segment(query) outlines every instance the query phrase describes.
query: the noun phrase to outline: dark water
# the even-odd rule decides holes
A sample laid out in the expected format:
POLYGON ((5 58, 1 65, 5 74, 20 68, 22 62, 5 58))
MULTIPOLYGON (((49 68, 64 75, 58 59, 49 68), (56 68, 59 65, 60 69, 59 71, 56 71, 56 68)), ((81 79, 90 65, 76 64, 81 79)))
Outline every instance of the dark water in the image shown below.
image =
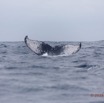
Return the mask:
POLYGON ((104 103, 104 41, 100 41, 96 42, 83 42, 82 45, 82 49, 76 54, 70 56, 64 57, 46 57, 38 56, 36 55, 32 52, 25 46, 24 42, 1 42, 0 45, 0 103, 104 103))

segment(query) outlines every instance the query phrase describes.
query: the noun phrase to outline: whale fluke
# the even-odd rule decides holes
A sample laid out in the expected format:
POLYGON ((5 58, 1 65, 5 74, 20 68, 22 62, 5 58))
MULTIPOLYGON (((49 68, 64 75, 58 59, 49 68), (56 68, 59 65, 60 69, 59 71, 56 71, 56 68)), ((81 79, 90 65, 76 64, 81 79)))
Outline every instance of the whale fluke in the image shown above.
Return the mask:
POLYGON ((57 45, 53 47, 46 43, 41 41, 36 40, 32 40, 27 37, 29 36, 25 36, 24 40, 26 45, 27 45, 28 48, 32 50, 35 54, 40 55, 44 55, 46 53, 49 55, 53 55, 51 56, 56 55, 69 55, 73 54, 77 52, 81 49, 81 43, 78 45, 69 45, 71 44, 63 45, 57 45))

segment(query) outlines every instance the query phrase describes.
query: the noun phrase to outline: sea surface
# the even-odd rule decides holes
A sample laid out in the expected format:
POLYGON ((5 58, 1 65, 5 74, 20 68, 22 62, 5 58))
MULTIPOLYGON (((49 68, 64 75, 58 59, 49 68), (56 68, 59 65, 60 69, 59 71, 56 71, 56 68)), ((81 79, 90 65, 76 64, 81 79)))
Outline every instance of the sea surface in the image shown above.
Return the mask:
MULTIPOLYGON (((35 55, 32 51, 27 48, 24 42, 0 42, 0 103, 104 103, 104 41, 97 41, 95 42, 82 42, 82 46, 81 50, 77 53, 69 56, 61 56, 49 57, 39 56, 35 55)), ((72 44, 76 44, 79 42, 49 42, 50 45, 53 45, 67 43, 72 44)))

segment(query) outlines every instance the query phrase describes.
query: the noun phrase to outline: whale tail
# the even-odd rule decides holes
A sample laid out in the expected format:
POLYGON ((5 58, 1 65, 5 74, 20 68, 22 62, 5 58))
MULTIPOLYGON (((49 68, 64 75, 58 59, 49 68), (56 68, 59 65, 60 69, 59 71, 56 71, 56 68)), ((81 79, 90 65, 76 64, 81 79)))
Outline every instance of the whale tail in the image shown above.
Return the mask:
POLYGON ((79 48, 80 49, 82 45, 80 41, 79 48))
POLYGON ((67 55, 69 55, 77 53, 81 48, 81 44, 82 46, 81 42, 79 45, 72 45, 68 44, 64 46, 63 45, 63 50, 62 54, 67 55))
POLYGON ((26 46, 36 54, 39 55, 44 55, 42 54, 47 53, 51 51, 52 49, 53 48, 49 45, 43 42, 36 40, 32 40, 27 37, 29 36, 25 36, 24 40, 26 45, 28 45, 26 46))
POLYGON ((49 55, 69 55, 73 54, 77 52, 81 49, 81 43, 78 45, 69 45, 69 44, 62 46, 60 45, 53 47, 48 44, 45 43, 37 40, 32 40, 27 37, 29 36, 25 36, 24 40, 26 45, 27 45, 28 48, 32 50, 35 54, 40 55, 42 55, 46 53, 49 55))
POLYGON ((29 37, 27 36, 25 36, 24 40, 26 43, 26 39, 29 37))

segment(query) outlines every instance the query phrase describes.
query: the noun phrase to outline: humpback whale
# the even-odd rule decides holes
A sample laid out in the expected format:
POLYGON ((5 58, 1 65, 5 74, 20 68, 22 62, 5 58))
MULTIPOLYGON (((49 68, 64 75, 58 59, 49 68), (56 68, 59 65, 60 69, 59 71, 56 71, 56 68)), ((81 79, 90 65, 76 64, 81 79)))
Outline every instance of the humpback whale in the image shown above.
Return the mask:
POLYGON ((28 37, 27 35, 24 39, 25 43, 29 49, 31 49, 35 54, 40 55, 44 55, 46 53, 49 55, 53 56, 54 55, 70 55, 75 53, 79 51, 81 47, 81 43, 78 44, 80 45, 72 45, 68 44, 64 45, 57 45, 53 47, 46 43, 41 41, 36 40, 32 40, 28 38, 28 37))

